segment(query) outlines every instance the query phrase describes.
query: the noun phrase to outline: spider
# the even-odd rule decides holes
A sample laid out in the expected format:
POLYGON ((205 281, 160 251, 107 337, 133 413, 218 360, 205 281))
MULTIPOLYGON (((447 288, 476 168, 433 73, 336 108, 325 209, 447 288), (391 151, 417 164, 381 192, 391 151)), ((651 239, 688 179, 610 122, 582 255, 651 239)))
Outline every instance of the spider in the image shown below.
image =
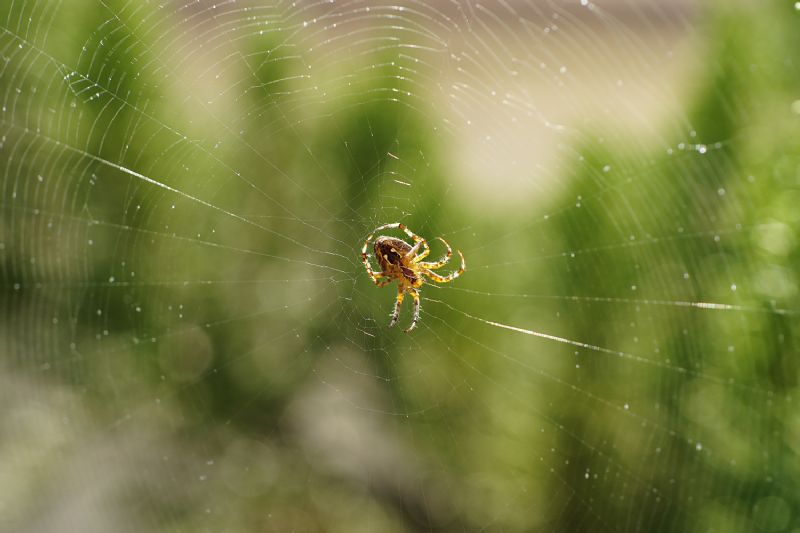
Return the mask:
POLYGON ((405 332, 410 332, 415 328, 419 319, 420 307, 419 291, 425 280, 423 276, 427 276, 432 280, 439 283, 448 283, 460 276, 465 270, 465 261, 461 250, 456 250, 462 260, 460 268, 446 276, 442 276, 433 272, 447 264, 452 255, 451 247, 443 238, 437 237, 445 246, 447 250, 446 255, 438 261, 432 262, 421 261, 430 254, 430 247, 425 239, 415 234, 402 223, 393 223, 379 226, 366 239, 361 251, 363 263, 372 281, 379 287, 385 286, 394 280, 398 279, 398 292, 389 327, 393 326, 397 323, 405 293, 410 293, 414 301, 413 321, 405 332), (415 242, 413 246, 401 239, 387 236, 379 236, 375 239, 373 249, 380 268, 380 273, 373 270, 367 255, 367 248, 377 232, 387 229, 401 229, 415 242), (422 252, 418 253, 422 247, 422 252))

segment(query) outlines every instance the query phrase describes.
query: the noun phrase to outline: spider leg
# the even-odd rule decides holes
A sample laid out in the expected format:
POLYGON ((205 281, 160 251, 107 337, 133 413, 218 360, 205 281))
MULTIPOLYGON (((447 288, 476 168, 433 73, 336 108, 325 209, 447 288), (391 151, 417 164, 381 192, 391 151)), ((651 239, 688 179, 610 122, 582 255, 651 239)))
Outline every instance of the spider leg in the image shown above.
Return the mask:
POLYGON ((370 278, 378 287, 382 287, 386 285, 392 281, 391 279, 387 279, 383 281, 379 281, 380 279, 385 277, 382 273, 376 272, 373 270, 368 258, 365 248, 369 245, 367 240, 362 251, 362 261, 365 267, 370 278))
POLYGON ((378 280, 382 275, 374 271, 368 258, 367 251, 370 242, 374 236, 374 232, 366 239, 363 246, 361 251, 362 261, 367 272, 371 279, 375 284, 380 286, 378 280))
POLYGON ((423 237, 421 240, 416 242, 416 243, 407 253, 406 251, 405 257, 412 258, 412 262, 415 263, 420 259, 418 258, 423 258, 428 255, 431 249, 427 246, 427 242, 423 237), (420 254, 421 255, 416 255, 419 250, 419 248, 424 245, 427 249, 420 254))
POLYGON ((419 320, 420 308, 420 298, 418 290, 412 289, 409 291, 414 301, 413 319, 411 324, 405 331, 406 333, 410 332, 415 329, 419 320))
POLYGON ((398 321, 401 307, 404 297, 404 289, 402 285, 398 285, 398 293, 394 310, 391 316, 391 320, 389 326, 390 327, 394 326, 398 321))
POLYGON ((452 250, 449 244, 441 237, 437 237, 445 246, 447 250, 446 255, 439 260, 434 262, 421 262, 419 261, 426 256, 420 255, 415 258, 414 262, 418 263, 421 267, 431 269, 437 269, 445 265, 450 259, 452 255, 452 250))
POLYGON ((420 261, 426 257, 430 254, 430 249, 427 240, 423 239, 419 242, 415 246, 416 249, 421 243, 425 249, 417 255, 413 256, 412 263, 416 263, 420 261))
POLYGON ((447 283, 455 279, 461 275, 465 270, 465 262, 464 257, 460 250, 456 250, 461 259, 461 264, 458 270, 453 272, 446 276, 442 276, 433 272, 427 268, 422 267, 421 272, 429 277, 434 281, 440 283, 447 283))
POLYGON ((396 226, 407 234, 415 243, 415 248, 418 248, 418 244, 424 247, 424 251, 419 256, 423 257, 427 256, 430 252, 430 248, 426 240, 419 236, 414 233, 402 223, 400 223, 396 226))

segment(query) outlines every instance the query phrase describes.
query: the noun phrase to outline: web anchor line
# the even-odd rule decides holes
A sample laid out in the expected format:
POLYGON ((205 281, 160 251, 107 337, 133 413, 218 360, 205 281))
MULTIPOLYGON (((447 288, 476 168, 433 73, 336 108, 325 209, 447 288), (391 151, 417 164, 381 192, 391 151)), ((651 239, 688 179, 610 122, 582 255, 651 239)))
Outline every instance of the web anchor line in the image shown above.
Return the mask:
POLYGON ((446 290, 450 290, 485 296, 491 296, 526 299, 596 302, 601 303, 615 303, 637 305, 659 306, 689 308, 709 310, 755 313, 764 313, 780 315, 800 315, 800 309, 796 309, 777 307, 759 307, 725 303, 684 300, 642 299, 599 296, 564 295, 519 293, 496 293, 458 287, 436 287, 446 290))
POLYGON ((772 396, 774 392, 737 383, 731 379, 727 380, 685 368, 664 363, 631 353, 612 349, 541 332, 486 319, 476 316, 454 307, 444 301, 428 298, 429 301, 441 304, 452 310, 469 318, 495 327, 565 344, 605 354, 617 356, 645 364, 654 366, 708 381, 719 385, 739 388, 763 395, 772 396))

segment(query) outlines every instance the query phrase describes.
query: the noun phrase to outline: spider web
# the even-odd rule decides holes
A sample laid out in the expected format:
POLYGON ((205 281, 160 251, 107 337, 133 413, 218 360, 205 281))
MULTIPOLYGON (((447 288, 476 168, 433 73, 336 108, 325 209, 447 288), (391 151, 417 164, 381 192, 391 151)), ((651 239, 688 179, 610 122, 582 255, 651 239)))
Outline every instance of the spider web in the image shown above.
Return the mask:
POLYGON ((778 2, 709 6, 681 1, 325 2, 12 0, 0 8, 0 116, 2 412, 0 419, 0 526, 17 531, 265 530, 788 531, 798 522, 797 299, 798 124, 796 3, 778 2), (451 284, 423 286, 420 327, 409 335, 410 302, 404 303, 398 328, 387 327, 396 291, 371 285, 360 261, 360 248, 373 227, 400 221, 428 240, 439 257, 438 235, 465 254, 468 271, 451 284))

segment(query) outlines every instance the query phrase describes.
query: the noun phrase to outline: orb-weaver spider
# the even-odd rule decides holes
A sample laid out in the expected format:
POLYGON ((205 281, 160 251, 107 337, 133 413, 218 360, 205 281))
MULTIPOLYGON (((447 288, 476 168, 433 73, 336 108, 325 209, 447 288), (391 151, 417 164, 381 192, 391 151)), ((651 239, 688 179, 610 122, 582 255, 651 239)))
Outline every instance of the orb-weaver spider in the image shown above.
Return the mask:
POLYGON ((415 234, 402 223, 393 223, 379 226, 366 239, 361 251, 363 263, 372 281, 379 287, 385 286, 394 280, 398 279, 398 293, 394 310, 391 315, 390 328, 397 323, 405 292, 410 293, 414 301, 414 307, 412 323, 405 331, 410 332, 415 328, 419 319, 420 307, 419 291, 424 282, 424 275, 439 283, 447 283, 459 277, 465 270, 465 261, 461 250, 456 250, 462 260, 460 268, 446 276, 440 276, 432 271, 447 264, 452 255, 451 247, 443 238, 437 237, 446 247, 446 255, 438 261, 432 262, 421 261, 430 254, 430 247, 425 239, 415 234), (374 254, 380 268, 379 272, 374 271, 367 256, 367 248, 377 232, 387 229, 401 229, 415 242, 413 246, 401 239, 387 236, 378 236, 374 243, 374 254))

